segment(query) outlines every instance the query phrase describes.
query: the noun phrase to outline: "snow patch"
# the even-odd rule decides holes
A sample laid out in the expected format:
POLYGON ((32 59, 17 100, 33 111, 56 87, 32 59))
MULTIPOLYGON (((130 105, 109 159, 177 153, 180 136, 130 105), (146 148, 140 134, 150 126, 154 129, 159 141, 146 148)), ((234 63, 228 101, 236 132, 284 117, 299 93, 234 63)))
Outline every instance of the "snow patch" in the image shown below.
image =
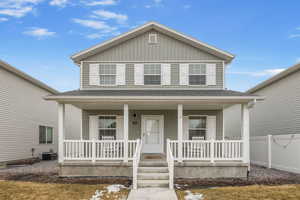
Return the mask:
POLYGON ((107 186, 108 193, 115 192, 119 192, 121 189, 126 188, 124 185, 116 184, 112 185, 107 186))
POLYGON ((184 198, 186 200, 204 200, 203 194, 199 194, 199 193, 194 194, 190 191, 188 190, 184 192, 186 193, 186 194, 184 198))
POLYGON ((101 196, 103 195, 103 191, 96 190, 95 194, 89 199, 92 200, 101 200, 101 196))

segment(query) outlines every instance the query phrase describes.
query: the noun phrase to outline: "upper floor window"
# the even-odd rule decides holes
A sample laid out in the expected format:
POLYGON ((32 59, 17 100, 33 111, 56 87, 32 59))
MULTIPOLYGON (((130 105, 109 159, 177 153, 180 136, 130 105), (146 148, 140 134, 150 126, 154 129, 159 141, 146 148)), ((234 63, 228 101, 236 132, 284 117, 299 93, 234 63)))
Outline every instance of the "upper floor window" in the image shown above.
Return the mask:
POLYGON ((190 116, 189 119, 189 140, 205 140, 207 129, 206 123, 207 119, 207 117, 205 116, 190 116))
POLYGON ((189 85, 205 85, 206 83, 206 64, 189 64, 189 85))
POLYGON ((158 42, 157 39, 157 34, 155 33, 150 33, 149 36, 148 43, 152 44, 156 44, 158 42))
POLYGON ((39 144, 53 144, 53 127, 41 126, 39 126, 39 144))
POLYGON ((99 67, 100 84, 101 85, 116 85, 116 65, 114 64, 100 64, 99 67))
POLYGON ((145 64, 144 67, 144 85, 160 85, 161 83, 161 65, 159 64, 145 64))
POLYGON ((116 116, 99 116, 99 126, 98 139, 101 140, 115 140, 116 138, 116 120, 116 116))

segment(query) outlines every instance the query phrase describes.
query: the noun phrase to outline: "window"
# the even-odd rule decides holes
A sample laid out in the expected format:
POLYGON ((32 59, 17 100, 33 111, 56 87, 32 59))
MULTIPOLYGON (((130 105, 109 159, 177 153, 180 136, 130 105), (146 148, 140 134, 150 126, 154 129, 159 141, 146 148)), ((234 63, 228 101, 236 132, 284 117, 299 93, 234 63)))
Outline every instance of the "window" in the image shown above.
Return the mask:
POLYGON ((144 85, 160 85, 161 83, 161 65, 159 64, 145 64, 144 67, 144 85))
POLYGON ((189 64, 189 85, 205 85, 206 83, 206 64, 189 64))
POLYGON ((156 44, 158 42, 157 39, 157 34, 151 33, 153 34, 149 34, 149 36, 148 43, 151 44, 156 44))
POLYGON ((114 64, 100 64, 99 67, 100 84, 101 85, 115 85, 116 83, 116 65, 114 64))
POLYGON ((51 127, 43 126, 39 126, 39 144, 53 144, 53 128, 51 127))
POLYGON ((206 139, 206 134, 207 130, 206 123, 207 119, 206 116, 190 116, 189 119, 189 140, 206 139))
POLYGON ((99 116, 99 127, 98 138, 99 140, 116 139, 116 116, 99 116))

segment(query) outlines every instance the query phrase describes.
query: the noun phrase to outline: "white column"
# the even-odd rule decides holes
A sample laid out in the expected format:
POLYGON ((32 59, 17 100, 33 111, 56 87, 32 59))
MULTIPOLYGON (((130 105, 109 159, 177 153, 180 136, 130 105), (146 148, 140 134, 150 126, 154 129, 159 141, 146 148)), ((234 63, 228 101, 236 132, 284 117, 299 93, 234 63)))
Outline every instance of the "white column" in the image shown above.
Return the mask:
POLYGON ((64 144, 65 120, 65 105, 60 103, 58 103, 58 159, 59 163, 63 163, 64 159, 64 144))
POLYGON ((250 164, 250 149, 249 126, 249 109, 247 104, 242 104, 241 108, 241 121, 242 125, 241 129, 243 141, 243 154, 244 152, 243 159, 244 163, 246 163, 250 164))
POLYGON ((224 108, 222 110, 222 140, 226 139, 225 138, 225 121, 224 108))
POLYGON ((183 144, 182 146, 183 140, 183 106, 182 104, 178 104, 178 109, 177 107, 178 113, 178 134, 177 138, 178 142, 178 161, 181 162, 182 162, 182 153, 183 147, 182 149, 183 144))
POLYGON ((129 115, 129 113, 128 104, 124 104, 123 111, 124 109, 124 132, 123 130, 124 134, 124 138, 123 136, 124 140, 124 162, 128 162, 128 131, 129 133, 128 129, 129 115))

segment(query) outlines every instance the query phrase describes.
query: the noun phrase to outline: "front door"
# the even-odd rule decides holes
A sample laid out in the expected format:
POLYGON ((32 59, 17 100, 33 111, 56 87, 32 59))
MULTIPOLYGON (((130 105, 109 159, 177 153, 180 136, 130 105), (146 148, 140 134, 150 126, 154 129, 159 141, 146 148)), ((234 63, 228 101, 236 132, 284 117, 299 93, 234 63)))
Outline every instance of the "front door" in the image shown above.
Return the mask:
POLYGON ((142 153, 163 153, 164 135, 164 119, 162 115, 142 115, 142 124, 141 128, 142 128, 141 134, 143 134, 141 136, 143 143, 142 153))

